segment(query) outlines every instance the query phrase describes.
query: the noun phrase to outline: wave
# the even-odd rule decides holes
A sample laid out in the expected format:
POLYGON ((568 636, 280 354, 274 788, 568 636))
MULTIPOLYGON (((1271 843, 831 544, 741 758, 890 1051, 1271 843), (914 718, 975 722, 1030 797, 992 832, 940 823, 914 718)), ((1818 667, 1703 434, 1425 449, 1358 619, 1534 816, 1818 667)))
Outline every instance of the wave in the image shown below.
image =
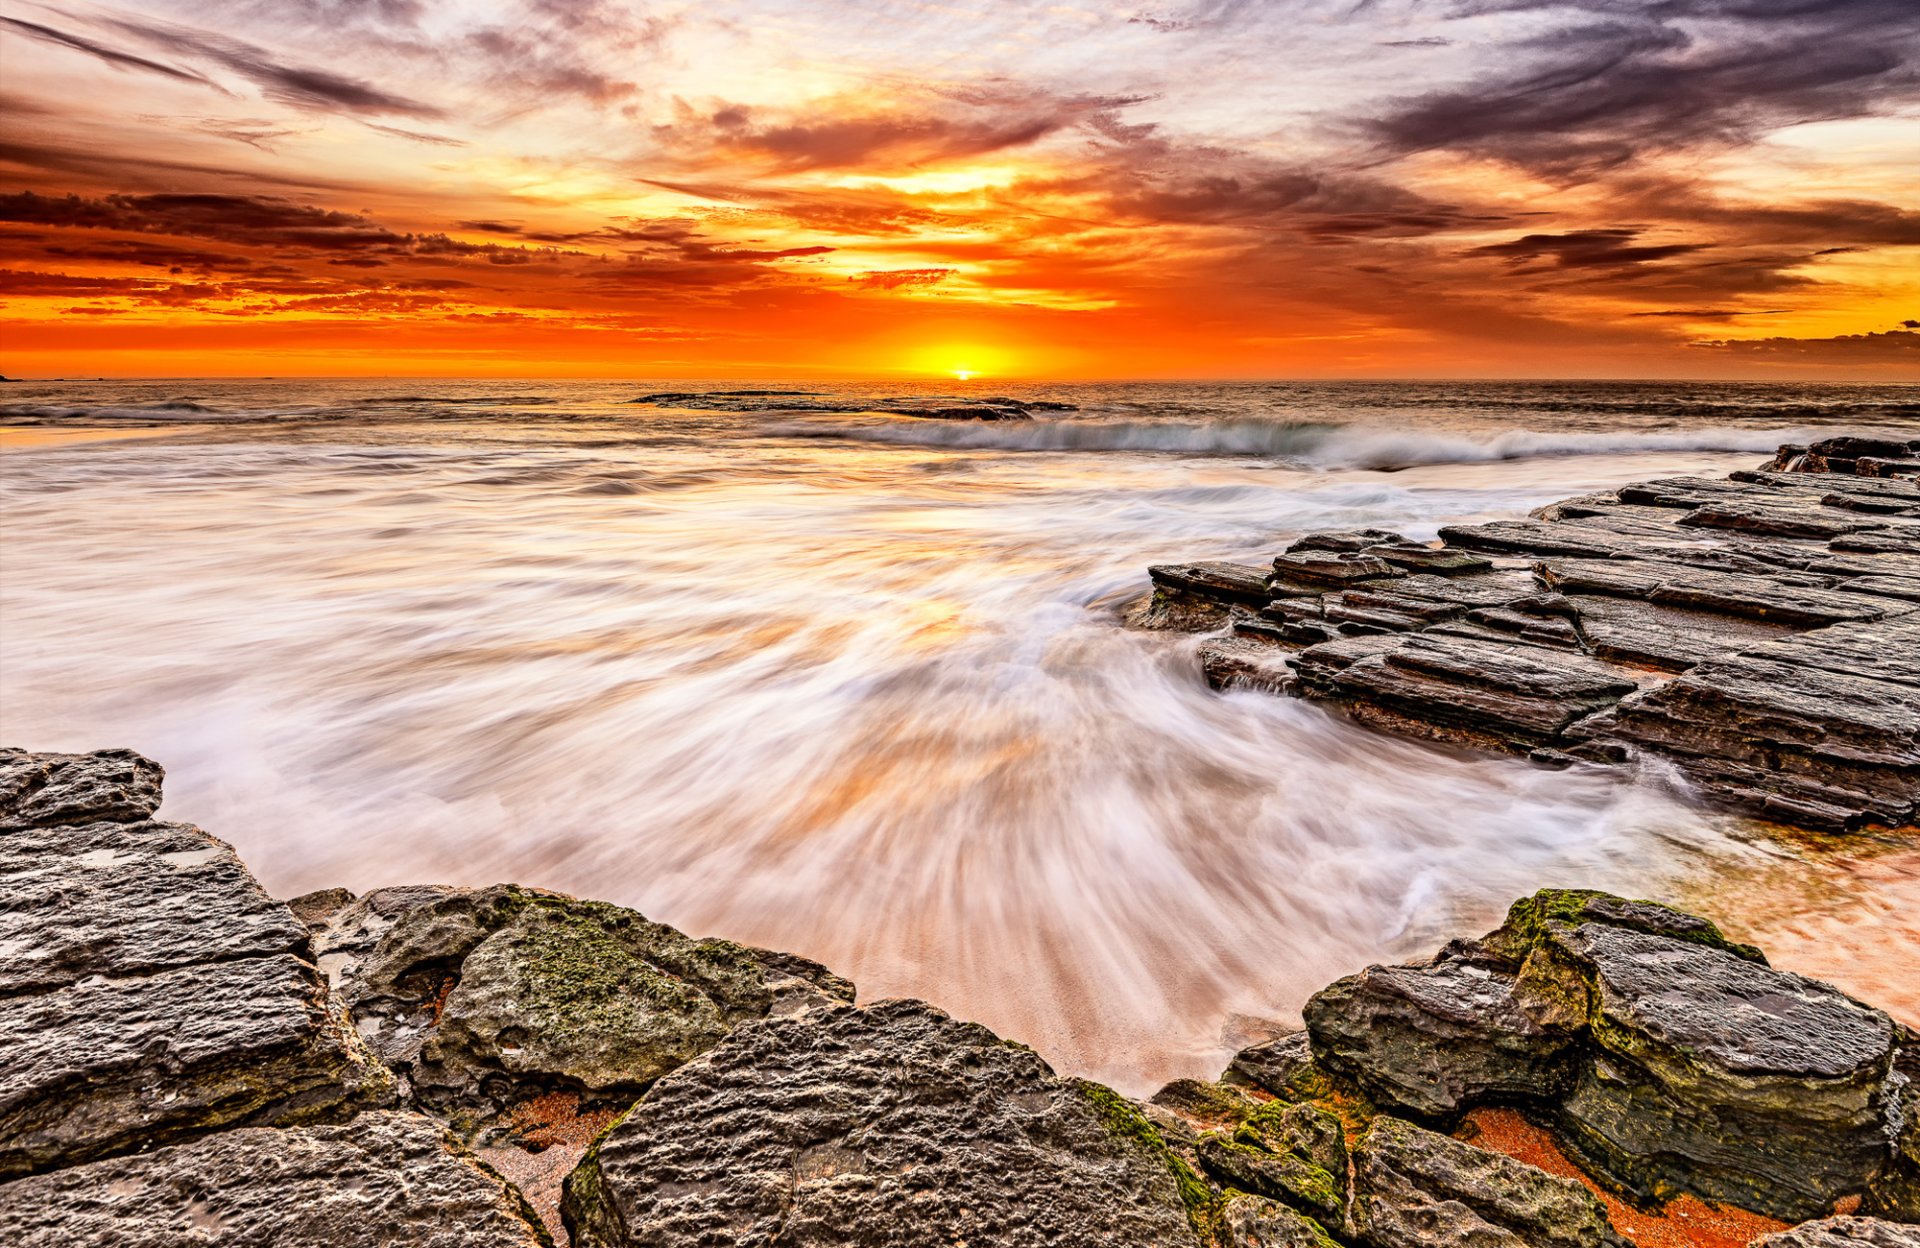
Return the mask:
POLYGON ((781 436, 839 439, 955 449, 1042 452, 1153 452, 1188 455, 1282 459, 1305 467, 1392 470, 1426 464, 1475 463, 1542 457, 1666 451, 1766 453, 1786 442, 1807 440, 1811 431, 1798 427, 1759 429, 1698 429, 1650 432, 1553 433, 1528 430, 1483 434, 1433 434, 1330 422, 1230 420, 1212 422, 1043 420, 1016 424, 972 425, 789 425, 772 431, 781 436))
POLYGON ((0 423, 27 424, 47 424, 101 422, 137 422, 155 424, 183 416, 194 417, 196 424, 211 419, 261 419, 260 414, 227 412, 192 400, 179 399, 133 404, 75 406, 46 404, 0 404, 0 423))

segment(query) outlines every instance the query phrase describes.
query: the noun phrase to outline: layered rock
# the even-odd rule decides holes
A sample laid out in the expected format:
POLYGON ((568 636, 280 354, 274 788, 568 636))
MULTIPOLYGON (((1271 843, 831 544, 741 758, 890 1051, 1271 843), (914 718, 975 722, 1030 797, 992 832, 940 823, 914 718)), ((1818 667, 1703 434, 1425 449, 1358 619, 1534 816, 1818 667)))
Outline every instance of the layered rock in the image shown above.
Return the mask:
POLYGON ((1840 1216, 1807 1223, 1756 1241, 1751 1248, 1920 1248, 1920 1226, 1894 1223, 1872 1218, 1849 1216, 1840 1216))
POLYGON ((276 1248, 535 1248, 552 1242, 520 1195, 451 1137, 445 1127, 420 1114, 370 1111, 340 1126, 237 1129, 131 1156, 98 1161, 0 1185, 0 1241, 16 1248, 71 1248, 84 1243, 129 1248, 178 1248, 188 1244, 258 1245, 276 1248))
POLYGON ((1820 830, 1913 825, 1920 816, 1920 563, 1920 482, 1889 476, 1836 475, 1892 462, 1914 445, 1835 439, 1725 480, 1669 477, 1550 505, 1530 518, 1442 528, 1440 544, 1421 546, 1372 529, 1306 535, 1273 558, 1270 569, 1213 562, 1152 567, 1153 595, 1128 618, 1138 627, 1224 632, 1199 647, 1200 667, 1210 684, 1324 700, 1385 731, 1520 753, 1554 765, 1661 758, 1710 800, 1764 817, 1820 830))
POLYGON ((311 962, 305 930, 280 903, 267 898, 225 845, 196 828, 146 819, 159 804, 159 767, 124 750, 86 756, 8 754, 7 824, 0 843, 0 1046, 9 1056, 0 1073, 0 1178, 21 1175, 240 1125, 334 1120, 391 1098, 391 1078, 364 1050, 311 962))

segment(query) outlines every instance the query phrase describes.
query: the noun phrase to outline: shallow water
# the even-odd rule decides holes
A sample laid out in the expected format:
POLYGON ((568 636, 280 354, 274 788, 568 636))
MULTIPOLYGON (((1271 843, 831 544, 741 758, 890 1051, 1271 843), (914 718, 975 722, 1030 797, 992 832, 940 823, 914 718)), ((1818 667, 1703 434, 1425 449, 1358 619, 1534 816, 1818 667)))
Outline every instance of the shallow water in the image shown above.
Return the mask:
MULTIPOLYGON (((1920 420, 1914 387, 1032 386, 1011 392, 1078 402, 1083 410, 1027 424, 958 424, 872 416, 689 412, 625 404, 656 385, 390 382, 120 383, 9 389, 0 424, 44 430, 188 426, 177 436, 10 449, 0 460, 6 543, 0 562, 0 728, 36 749, 132 745, 169 766, 167 811, 231 840, 272 891, 510 879, 623 902, 684 928, 803 952, 858 980, 865 996, 918 995, 1036 1046, 1060 1067, 1142 1090, 1173 1074, 1216 1074, 1228 1049, 1338 975, 1488 924, 1511 897, 1552 882, 1732 901, 1739 880, 1771 881, 1758 927, 1847 930, 1828 894, 1782 892, 1781 852, 1738 824, 1701 815, 1664 786, 1425 747, 1359 730, 1314 705, 1203 688, 1188 639, 1123 631, 1117 617, 1157 560, 1267 557, 1301 530, 1369 524, 1424 538, 1454 519, 1520 514, 1545 501, 1637 478, 1748 467, 1780 441, 1920 420)), ((1855 992, 1911 978, 1911 950, 1839 968, 1855 992)))

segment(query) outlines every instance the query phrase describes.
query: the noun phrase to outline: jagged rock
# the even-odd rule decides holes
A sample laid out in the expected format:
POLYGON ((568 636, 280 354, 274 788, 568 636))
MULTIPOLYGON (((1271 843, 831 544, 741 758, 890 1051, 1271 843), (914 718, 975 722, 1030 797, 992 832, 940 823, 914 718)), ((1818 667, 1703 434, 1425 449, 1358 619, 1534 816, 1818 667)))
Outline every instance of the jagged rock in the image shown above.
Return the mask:
POLYGON ((1148 570, 1153 587, 1151 597, 1132 611, 1127 621, 1134 627, 1186 631, 1210 631, 1225 622, 1232 606, 1261 607, 1273 597, 1268 588, 1268 572, 1261 568, 1222 562, 1155 566, 1148 570))
POLYGON ((160 765, 128 749, 109 749, 86 754, 37 753, 15 748, 0 749, 0 831, 32 826, 145 820, 161 805, 164 771, 160 765))
POLYGON ((1304 1011, 1316 1061, 1325 1069, 1348 1080, 1381 1106, 1429 1120, 1450 1121, 1467 1109, 1486 1102, 1554 1096, 1572 1081, 1580 1030, 1557 1017, 1549 1006, 1516 992, 1515 966, 1463 945, 1422 966, 1376 966, 1336 982, 1310 999, 1304 1011))
POLYGON ((1663 1200, 1681 1191, 1788 1219, 1816 1216, 1843 1197, 1862 1193, 1887 1162, 1886 1127, 1894 1032, 1891 1019, 1828 986, 1770 968, 1698 928, 1658 935, 1641 922, 1622 927, 1578 894, 1541 894, 1486 943, 1513 953, 1528 949, 1516 989, 1583 1019, 1586 1043, 1573 1086, 1554 1108, 1571 1144, 1602 1173, 1645 1198, 1663 1200))
POLYGON ((1278 1202, 1254 1195, 1235 1193, 1227 1198, 1222 1208, 1219 1239, 1224 1248, 1337 1248, 1337 1244, 1319 1223, 1278 1202))
POLYGON ((1902 610, 1897 605, 1872 597, 1783 582, 1779 579, 1726 573, 1680 565, 1628 559, 1591 560, 1549 559, 1536 564, 1536 575, 1550 588, 1564 594, 1613 595, 1661 604, 1810 628, 1853 621, 1875 620, 1902 610))
POLYGON ((1222 1080, 1260 1088, 1276 1097, 1289 1101, 1304 1101, 1323 1096, 1329 1089, 1327 1076, 1317 1063, 1309 1033, 1303 1030, 1242 1049, 1233 1058, 1222 1080))
POLYGON ((1886 1167, 1870 1184, 1864 1212, 1904 1222, 1920 1223, 1920 1037, 1912 1029, 1903 1027, 1894 1060, 1895 1070, 1888 1116, 1891 1129, 1891 1156, 1886 1167))
POLYGON ((1197 1153, 1202 1166, 1226 1189, 1242 1191, 1276 1200, 1296 1208, 1323 1225, 1341 1226, 1345 1221, 1345 1169, 1337 1179, 1325 1169, 1290 1151, 1275 1152, 1214 1133, 1199 1138, 1197 1153))
POLYGON ((1131 1104, 1102 1087, 1059 1079, 1036 1054, 919 1002, 895 1000, 743 1025, 714 1050, 662 1079, 594 1148, 568 1181, 562 1209, 577 1248, 752 1246, 979 1244, 983 1245, 1124 1244, 1132 1248, 1196 1248, 1198 1234, 1188 1209, 1211 1218, 1213 1195, 1166 1148, 1152 1124, 1131 1104))
POLYGON ((1375 1119, 1356 1143, 1354 1175, 1355 1212, 1361 1233, 1373 1248, 1630 1248, 1613 1230, 1600 1201, 1577 1181, 1560 1178, 1502 1154, 1486 1151, 1383 1115, 1375 1119))
POLYGON ((523 1199, 428 1118, 410 1114, 373 1111, 343 1126, 235 1130, 141 1154, 96 1162, 0 1185, 0 1240, 13 1248, 71 1248, 84 1243, 129 1248, 183 1248, 187 1245, 247 1245, 289 1248, 530 1248, 551 1243, 523 1199))
POLYGON ((391 1080, 357 1044, 311 965, 289 954, 192 965, 128 979, 89 978, 54 991, 0 999, 0 1050, 8 1055, 0 1076, 0 1178, 161 1144, 218 1128, 327 1120, 391 1098, 391 1080))
POLYGON ((285 953, 305 956, 308 934, 282 904, 268 897, 225 844, 188 825, 146 821, 23 828, 6 835, 0 875, 0 997, 59 988, 94 975, 120 979, 198 963, 285 953))
POLYGON ((1239 637, 1211 640, 1199 646, 1197 654, 1209 687, 1220 690, 1243 688, 1274 692, 1283 692, 1294 678, 1286 653, 1267 643, 1239 637))
POLYGON ((67 1165, 235 1125, 325 1120, 391 1099, 392 1079, 365 1053, 310 962, 307 932, 284 906, 268 898, 225 845, 193 827, 144 819, 159 803, 160 768, 136 756, 112 750, 95 756, 15 755, 16 773, 29 775, 28 799, 13 805, 0 888, 0 1049, 0 1178, 67 1165), (127 820, 73 823, 81 812, 127 820))
POLYGON ((377 941, 343 977, 342 988, 363 1034, 384 1059, 407 1073, 421 1102, 484 1122, 514 1101, 559 1088, 589 1097, 631 1099, 661 1075, 711 1047, 742 1021, 767 1016, 780 996, 811 995, 821 1003, 851 1000, 853 986, 806 959, 758 951, 722 940, 695 940, 622 907, 505 885, 432 897, 411 896, 377 941))
POLYGON ((1920 1248, 1920 1226, 1891 1222, 1869 1217, 1838 1216, 1810 1222, 1755 1240, 1749 1248, 1920 1248))

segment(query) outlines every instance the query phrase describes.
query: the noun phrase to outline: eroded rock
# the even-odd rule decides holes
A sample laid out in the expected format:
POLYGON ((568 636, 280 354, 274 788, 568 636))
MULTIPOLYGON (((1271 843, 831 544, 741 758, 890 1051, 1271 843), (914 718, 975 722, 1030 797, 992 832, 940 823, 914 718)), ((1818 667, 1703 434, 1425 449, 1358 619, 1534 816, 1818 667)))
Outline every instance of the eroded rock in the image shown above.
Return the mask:
POLYGON ((1384 1115, 1376 1119, 1356 1143, 1354 1175, 1355 1209, 1362 1236, 1375 1248, 1631 1248, 1614 1230, 1599 1200, 1577 1181, 1554 1176, 1505 1155, 1484 1150, 1384 1115))
POLYGON ((1769 1235, 1755 1241, 1751 1248, 1920 1248, 1920 1226, 1890 1222, 1874 1218, 1851 1216, 1838 1216, 1805 1223, 1785 1231, 1769 1235))
POLYGON ((1132 1248, 1195 1248, 1199 1236, 1184 1198, 1210 1209, 1212 1195, 1170 1154, 1139 1109, 1105 1089, 1059 1078, 1032 1052, 917 1001, 886 1001, 743 1025, 720 1046, 664 1078, 602 1139, 568 1181, 562 1212, 579 1248, 752 1246, 979 1244, 985 1245, 1124 1244, 1132 1248))
POLYGON ((85 754, 37 753, 15 748, 0 749, 0 831, 23 827, 115 821, 126 822, 148 819, 161 805, 164 770, 160 765, 128 749, 108 749, 85 754))
POLYGON ((244 1245, 277 1248, 528 1248, 551 1243, 523 1199, 447 1134, 446 1128, 421 1115, 371 1111, 341 1126, 234 1130, 132 1156, 99 1161, 0 1185, 0 1241, 16 1248, 69 1248, 89 1244, 129 1248, 182 1248, 186 1245, 244 1245))

